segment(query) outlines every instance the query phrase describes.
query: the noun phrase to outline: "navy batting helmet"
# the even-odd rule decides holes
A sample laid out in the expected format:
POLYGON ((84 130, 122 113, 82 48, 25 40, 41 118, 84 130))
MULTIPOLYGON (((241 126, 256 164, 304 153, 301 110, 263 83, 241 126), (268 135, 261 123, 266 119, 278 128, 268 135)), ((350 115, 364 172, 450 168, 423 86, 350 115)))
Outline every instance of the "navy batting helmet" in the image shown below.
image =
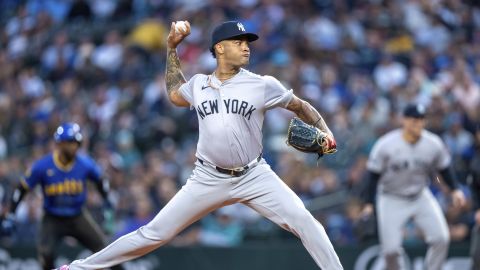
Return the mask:
POLYGON ((56 130, 54 134, 54 139, 56 142, 73 141, 78 143, 82 143, 83 137, 80 131, 80 127, 77 123, 67 122, 69 123, 64 123, 59 126, 56 130))

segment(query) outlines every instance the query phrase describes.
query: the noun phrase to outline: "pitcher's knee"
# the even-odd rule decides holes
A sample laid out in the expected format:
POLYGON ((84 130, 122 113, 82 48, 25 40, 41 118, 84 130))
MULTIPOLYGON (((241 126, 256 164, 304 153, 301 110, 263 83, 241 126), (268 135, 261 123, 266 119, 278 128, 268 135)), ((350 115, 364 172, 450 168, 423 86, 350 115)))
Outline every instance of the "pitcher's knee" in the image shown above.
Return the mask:
POLYGON ((317 226, 319 225, 318 221, 314 218, 308 210, 304 209, 300 211, 298 210, 295 212, 290 214, 287 219, 289 227, 290 227, 296 231, 298 231, 302 229, 303 228, 311 226, 317 226))
POLYGON ((448 234, 441 234, 431 239, 429 242, 430 245, 438 247, 448 248, 450 242, 450 238, 448 234))
POLYGON ((154 242, 160 242, 164 243, 169 241, 174 238, 175 234, 176 235, 175 231, 166 229, 159 230, 155 230, 146 225, 147 226, 143 226, 137 230, 142 236, 154 242))

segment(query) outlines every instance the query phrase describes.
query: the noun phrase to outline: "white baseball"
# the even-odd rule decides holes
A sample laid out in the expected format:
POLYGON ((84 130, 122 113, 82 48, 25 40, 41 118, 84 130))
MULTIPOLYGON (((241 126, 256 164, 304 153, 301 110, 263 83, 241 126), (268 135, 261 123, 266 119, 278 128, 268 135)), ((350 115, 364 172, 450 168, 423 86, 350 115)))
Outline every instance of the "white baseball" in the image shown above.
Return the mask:
POLYGON ((176 33, 185 33, 187 29, 187 27, 185 21, 176 21, 175 24, 175 29, 176 33))

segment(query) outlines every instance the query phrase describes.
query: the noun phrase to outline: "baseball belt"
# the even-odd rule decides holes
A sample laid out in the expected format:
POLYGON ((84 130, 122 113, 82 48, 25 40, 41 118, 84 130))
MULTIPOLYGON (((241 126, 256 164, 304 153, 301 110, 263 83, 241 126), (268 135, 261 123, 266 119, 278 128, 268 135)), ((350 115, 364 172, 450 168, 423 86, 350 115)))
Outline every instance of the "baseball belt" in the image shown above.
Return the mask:
POLYGON ((401 199, 412 201, 417 199, 418 198, 419 198, 423 191, 423 188, 421 191, 414 194, 407 194, 409 195, 402 194, 398 194, 387 192, 382 192, 384 195, 396 197, 396 198, 401 199))
POLYGON ((197 160, 203 165, 207 165, 215 169, 219 172, 225 174, 237 177, 239 177, 247 173, 247 171, 255 165, 260 161, 262 157, 262 152, 257 158, 253 160, 245 166, 231 169, 228 169, 213 165, 200 159, 197 160))

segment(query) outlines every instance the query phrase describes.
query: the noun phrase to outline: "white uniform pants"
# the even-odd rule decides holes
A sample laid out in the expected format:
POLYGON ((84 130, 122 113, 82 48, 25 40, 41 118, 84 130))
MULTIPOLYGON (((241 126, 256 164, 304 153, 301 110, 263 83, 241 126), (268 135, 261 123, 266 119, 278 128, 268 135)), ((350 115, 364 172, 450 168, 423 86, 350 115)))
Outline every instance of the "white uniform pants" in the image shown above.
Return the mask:
POLYGON ((151 222, 137 230, 120 238, 102 250, 82 260, 74 261, 70 266, 70 270, 91 269, 103 269, 142 256, 165 244, 186 227, 212 211, 222 206, 238 202, 243 203, 287 230, 298 236, 318 266, 325 270, 335 270, 343 268, 323 227, 310 213, 296 194, 273 172, 268 164, 262 159, 259 164, 252 168, 244 176, 234 177, 220 173, 206 165, 202 165, 198 162, 193 174, 184 186, 156 216, 151 222))

